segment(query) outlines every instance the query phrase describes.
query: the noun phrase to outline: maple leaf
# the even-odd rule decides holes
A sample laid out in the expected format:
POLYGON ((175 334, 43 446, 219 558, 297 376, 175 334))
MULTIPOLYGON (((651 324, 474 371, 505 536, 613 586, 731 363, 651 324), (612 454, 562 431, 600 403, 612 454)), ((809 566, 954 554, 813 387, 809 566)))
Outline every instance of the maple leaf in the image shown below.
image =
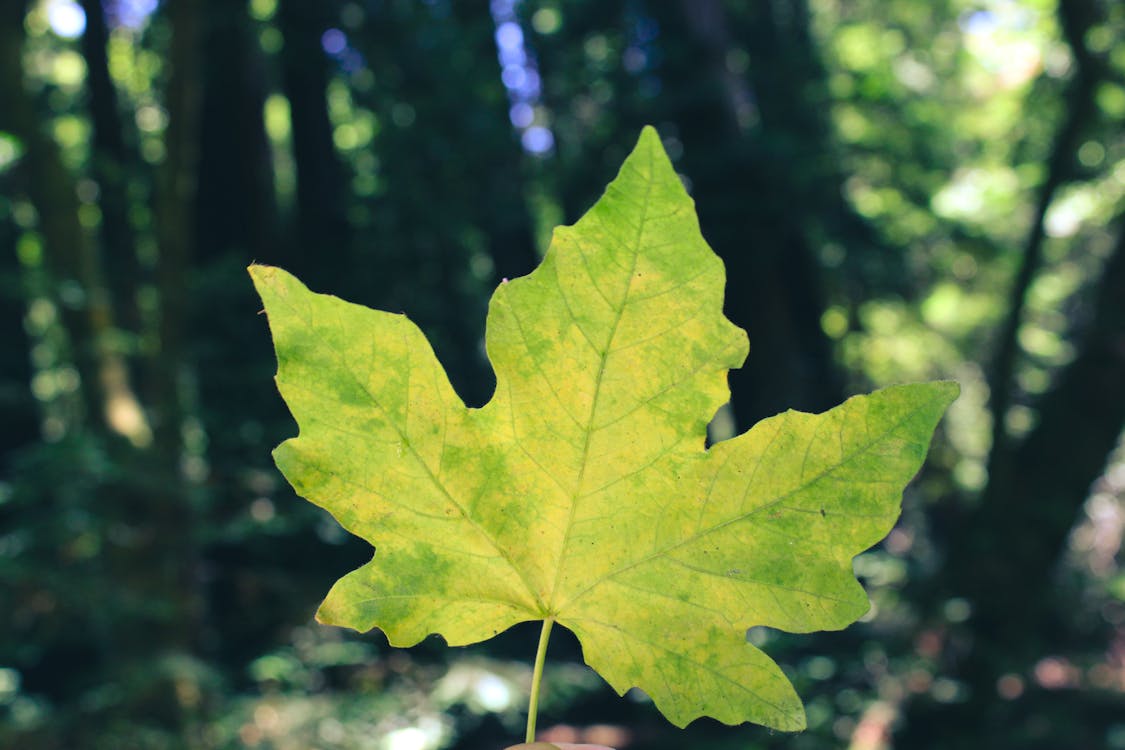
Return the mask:
POLYGON ((620 693, 636 685, 679 727, 704 714, 730 724, 751 721, 788 731, 804 728, 803 705, 777 664, 745 639, 753 625, 795 632, 843 628, 868 611, 869 602, 852 571, 852 558, 881 539, 896 523, 903 487, 919 469, 939 417, 958 392, 953 382, 894 386, 817 415, 790 411, 763 421, 743 435, 705 448, 706 425, 728 397, 727 370, 741 365, 749 350, 745 333, 722 315, 724 267, 701 237, 693 207, 652 128, 647 128, 606 193, 575 226, 557 228, 543 263, 530 275, 499 285, 490 302, 485 343, 498 380, 493 398, 481 409, 465 408, 421 331, 403 315, 380 312, 311 292, 287 272, 261 265, 249 269, 266 307, 278 357, 278 386, 301 430, 274 451, 276 463, 298 494, 329 510, 346 529, 376 546, 373 560, 336 583, 317 613, 321 622, 365 631, 378 627, 395 646, 410 646, 437 632, 452 646, 479 642, 525 620, 562 625, 577 634, 586 661, 620 693))

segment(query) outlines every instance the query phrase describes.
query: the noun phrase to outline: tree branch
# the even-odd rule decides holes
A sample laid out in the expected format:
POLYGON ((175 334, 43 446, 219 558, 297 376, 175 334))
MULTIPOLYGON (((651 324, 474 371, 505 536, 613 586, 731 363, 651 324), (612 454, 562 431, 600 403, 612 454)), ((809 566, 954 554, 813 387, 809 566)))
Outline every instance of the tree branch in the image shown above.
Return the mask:
POLYGON ((992 446, 989 458, 989 473, 999 470, 1012 453, 1005 418, 1014 400, 1014 373, 1019 357, 1018 335, 1026 310, 1029 290, 1042 265, 1046 215, 1059 190, 1072 177, 1074 159, 1084 131, 1096 112, 1095 96, 1101 67, 1086 47, 1084 39, 1087 32, 1099 19, 1094 0, 1061 0, 1058 9, 1060 24, 1075 61, 1076 72, 1068 84, 1064 96, 1066 112, 1063 122, 1056 133, 1048 161, 1046 178, 1040 188, 1033 221, 1024 243, 1023 258, 1009 294, 1009 311, 998 335, 999 342, 990 377, 990 410, 992 418, 992 446))

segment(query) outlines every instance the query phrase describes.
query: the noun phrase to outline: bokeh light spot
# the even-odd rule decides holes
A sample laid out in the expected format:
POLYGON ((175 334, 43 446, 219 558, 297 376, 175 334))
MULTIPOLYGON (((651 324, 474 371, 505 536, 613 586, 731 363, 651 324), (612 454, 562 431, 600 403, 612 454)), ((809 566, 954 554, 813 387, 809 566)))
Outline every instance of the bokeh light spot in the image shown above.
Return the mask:
POLYGON ((505 86, 510 89, 520 89, 525 85, 527 77, 527 72, 523 67, 516 65, 509 65, 504 67, 502 74, 502 80, 505 86))
POLYGON ((75 39, 81 36, 85 30, 86 24, 86 16, 84 11, 74 0, 51 0, 46 7, 48 22, 53 32, 58 36, 69 39, 75 39))
POLYGON ((106 9, 111 13, 111 21, 116 25, 136 30, 144 26, 151 15, 155 12, 158 5, 158 0, 119 0, 106 9))
POLYGON ((502 23, 498 27, 495 36, 497 44, 501 49, 520 49, 523 45, 523 34, 521 29, 518 24, 512 21, 502 23))
POLYGON ((1007 700, 1014 700, 1020 697, 1024 691, 1024 681, 1017 675, 1009 673, 1002 676, 998 679, 996 687, 998 695, 1007 700))
POLYGON ((341 30, 334 28, 329 28, 323 34, 321 38, 321 42, 323 50, 331 55, 339 55, 347 48, 347 40, 345 35, 341 30))
POLYGON ((493 674, 485 674, 477 682, 475 689, 476 696, 482 707, 493 712, 497 712, 505 710, 511 706, 513 697, 511 689, 505 681, 493 674))
POLYGON ((429 745, 426 734, 420 729, 416 727, 407 727, 393 732, 388 735, 386 739, 386 744, 387 750, 425 750, 429 745))
POLYGON ((509 115, 512 123, 515 127, 523 129, 529 127, 532 123, 534 119, 534 110, 530 105, 524 102, 519 102, 511 107, 509 115))
POLYGON ((522 135, 521 140, 523 147, 528 151, 535 154, 543 154, 548 152, 554 147, 554 137, 550 130, 546 128, 538 126, 534 126, 527 129, 522 135))
POLYGON ((545 7, 538 10, 532 15, 531 24, 534 30, 540 34, 547 35, 553 34, 561 28, 562 22, 562 16, 558 9, 551 7, 545 7))

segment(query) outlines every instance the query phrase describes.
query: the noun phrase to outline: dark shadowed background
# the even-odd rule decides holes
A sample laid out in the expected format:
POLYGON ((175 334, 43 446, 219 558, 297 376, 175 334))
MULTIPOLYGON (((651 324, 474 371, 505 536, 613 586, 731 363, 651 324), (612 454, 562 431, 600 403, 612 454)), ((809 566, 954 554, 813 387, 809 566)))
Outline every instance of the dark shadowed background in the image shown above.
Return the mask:
POLYGON ((796 636, 755 630, 749 636, 784 666, 808 704, 809 731, 796 737, 702 720, 676 731, 637 693, 618 698, 582 664, 576 642, 561 632, 552 644, 541 725, 555 740, 601 742, 623 749, 1125 748, 1125 448, 1125 4, 1106 0, 164 0, 0 0, 0 747, 25 749, 496 750, 520 739, 537 627, 518 628, 485 645, 449 650, 436 637, 409 651, 311 622, 316 606, 335 578, 368 560, 371 550, 290 490, 270 463, 269 449, 296 430, 274 388, 270 335, 244 268, 253 261, 285 266, 316 290, 408 315, 426 331, 466 401, 483 404, 493 385, 481 345, 487 296, 498 281, 533 269, 554 225, 575 221, 611 178, 644 124, 654 123, 696 200, 704 233, 728 267, 727 316, 749 331, 753 351, 713 429, 721 436, 784 409, 824 410, 850 394, 893 382, 955 377, 964 389, 939 431, 926 469, 907 492, 901 525, 854 564, 875 603, 870 617, 841 633, 796 636))

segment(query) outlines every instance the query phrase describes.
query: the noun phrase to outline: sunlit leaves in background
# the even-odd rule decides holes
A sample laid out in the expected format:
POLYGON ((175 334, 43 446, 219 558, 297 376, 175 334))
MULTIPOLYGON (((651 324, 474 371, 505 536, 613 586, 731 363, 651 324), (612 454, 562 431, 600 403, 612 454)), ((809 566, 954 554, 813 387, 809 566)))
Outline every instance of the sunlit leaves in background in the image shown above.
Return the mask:
MULTIPOLYGON (((403 653, 384 654, 372 643, 344 637, 343 632, 312 626, 295 629, 291 643, 260 656, 248 666, 248 675, 260 694, 237 699, 223 718, 210 728, 212 745, 221 748, 264 745, 280 750, 372 748, 376 750, 438 750, 488 717, 497 718, 516 736, 523 718, 521 702, 530 685, 531 673, 528 664, 474 656, 463 657, 450 667, 415 660, 403 653)), ((594 689, 596 683, 589 673, 576 665, 560 676, 569 687, 550 698, 555 701, 594 689)))
MULTIPOLYGON (((987 395, 983 380, 992 342, 987 336, 1005 311, 996 290, 1009 288, 1033 225, 1035 205, 1056 131, 1066 111, 1059 95, 1076 66, 1057 24, 1054 2, 954 2, 943 5, 819 2, 813 2, 815 24, 830 71, 836 132, 846 147, 852 173, 846 185, 849 200, 907 253, 915 282, 897 297, 860 301, 858 307, 832 307, 823 322, 829 335, 840 340, 845 362, 881 383, 906 370, 918 378, 963 358, 955 374, 968 390, 953 414, 975 399, 977 415, 987 395)), ((1099 87, 1099 121, 1084 136, 1073 172, 1051 204, 1045 219, 1047 266, 1031 290, 1028 313, 1018 339, 1025 356, 1018 372, 1019 387, 1029 398, 1043 393, 1073 354, 1070 308, 1100 270, 1110 239, 1107 229, 1125 200, 1125 142, 1121 128, 1120 84, 1107 81, 1099 87)), ((951 436, 963 455, 954 475, 967 490, 981 487, 989 425, 967 414, 964 420, 951 419, 951 436)), ((1121 24, 1121 8, 1112 7, 1110 21, 1092 30, 1085 43, 1121 75, 1125 70, 1121 24)), ((1030 429, 1035 416, 1022 398, 1007 416, 1012 429, 1019 435, 1030 429)), ((827 248, 827 264, 840 263, 841 248, 827 248)))

